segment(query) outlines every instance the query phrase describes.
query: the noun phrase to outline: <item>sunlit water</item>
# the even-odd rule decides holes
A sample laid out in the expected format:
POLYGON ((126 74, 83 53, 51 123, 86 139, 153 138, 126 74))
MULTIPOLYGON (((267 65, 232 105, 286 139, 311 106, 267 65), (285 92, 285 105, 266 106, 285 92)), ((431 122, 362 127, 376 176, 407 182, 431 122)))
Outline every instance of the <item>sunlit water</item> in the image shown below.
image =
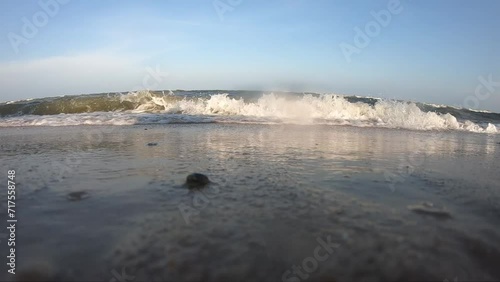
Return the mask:
MULTIPOLYGON (((414 131, 344 126, 296 125, 175 124, 171 125, 0 128, 0 173, 15 168, 18 182, 17 274, 64 280, 122 281, 125 273, 130 281, 321 281, 454 280, 500 280, 500 226, 500 188, 500 136, 450 131, 414 131), (183 185, 187 175, 194 172, 205 173, 213 182, 202 190, 190 190, 183 185), (313 257, 320 240, 335 242, 335 250, 331 253, 321 250, 322 262, 313 257), (79 200, 67 196, 73 192, 85 192, 89 197, 79 200), (413 206, 430 207, 421 211, 413 206)), ((2 203, 6 203, 6 186, 0 192, 2 203)), ((6 243, 2 240, 0 247, 2 254, 6 253, 6 243)), ((0 279, 12 279, 4 270, 0 279)))

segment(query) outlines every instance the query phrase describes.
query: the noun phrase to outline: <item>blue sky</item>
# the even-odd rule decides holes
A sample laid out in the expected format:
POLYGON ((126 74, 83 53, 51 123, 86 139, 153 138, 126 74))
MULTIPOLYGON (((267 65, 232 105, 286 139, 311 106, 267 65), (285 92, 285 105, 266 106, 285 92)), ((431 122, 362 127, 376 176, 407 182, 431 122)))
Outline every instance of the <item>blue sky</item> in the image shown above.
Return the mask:
POLYGON ((316 0, 210 0, 188 1, 48 0, 28 1, 2 0, 0 4, 0 65, 1 101, 70 94, 122 91, 141 88, 170 89, 239 89, 309 91, 382 97, 472 107, 500 112, 500 1, 492 0, 473 1, 449 0, 400 0, 400 13, 392 13, 388 7, 398 0, 352 1, 316 0), (355 47, 356 26, 364 32, 371 22, 380 27, 369 36, 370 42, 347 59, 341 47, 342 42, 355 47), (390 21, 382 27, 371 13, 383 10, 390 14, 390 21), (493 86, 480 88, 480 97, 475 92, 480 76, 493 81, 493 86), (146 79, 152 68, 163 74, 156 80, 146 79), (34 25, 38 31, 26 34, 26 21, 34 25), (42 7, 49 3, 51 16, 42 7))

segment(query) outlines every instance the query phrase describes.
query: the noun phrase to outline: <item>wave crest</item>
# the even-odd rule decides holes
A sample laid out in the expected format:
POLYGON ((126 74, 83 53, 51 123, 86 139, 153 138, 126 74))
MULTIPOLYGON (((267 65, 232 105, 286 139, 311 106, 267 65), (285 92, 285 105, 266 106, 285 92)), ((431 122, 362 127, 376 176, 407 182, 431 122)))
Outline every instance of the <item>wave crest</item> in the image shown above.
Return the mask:
POLYGON ((272 94, 265 94, 252 101, 236 98, 227 93, 206 95, 202 97, 178 96, 171 92, 138 91, 125 94, 101 95, 90 95, 29 101, 22 103, 12 103, 1 105, 5 107, 20 107, 24 109, 31 107, 32 111, 27 111, 27 115, 0 119, 0 126, 53 125, 104 124, 134 124, 203 122, 264 123, 319 124, 399 128, 415 130, 454 130, 491 133, 498 133, 498 127, 491 123, 475 123, 466 119, 458 120, 456 116, 449 113, 440 113, 432 111, 424 111, 415 103, 377 99, 371 104, 360 98, 354 102, 353 98, 336 95, 326 95, 306 94, 298 96, 287 96, 272 94), (73 115, 43 116, 55 113, 69 113, 73 115), (42 112, 42 116, 33 116, 42 112), (43 114, 44 109, 48 112, 43 114))

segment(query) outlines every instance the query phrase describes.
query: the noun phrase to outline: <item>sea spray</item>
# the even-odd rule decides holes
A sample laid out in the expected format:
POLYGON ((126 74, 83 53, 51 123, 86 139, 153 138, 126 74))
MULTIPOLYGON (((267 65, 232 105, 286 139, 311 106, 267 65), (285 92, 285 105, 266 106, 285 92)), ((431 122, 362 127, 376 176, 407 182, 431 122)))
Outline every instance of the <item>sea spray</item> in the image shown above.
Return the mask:
POLYGON ((193 123, 251 123, 264 124, 347 125, 365 127, 379 127, 418 130, 454 130, 487 133, 497 133, 500 122, 500 114, 473 111, 418 103, 352 96, 345 96, 330 94, 273 93, 265 94, 254 92, 250 94, 236 91, 225 93, 217 91, 179 91, 175 94, 155 91, 138 91, 138 92, 57 97, 5 103, 0 105, 0 127, 29 126, 123 125, 144 124, 193 123))

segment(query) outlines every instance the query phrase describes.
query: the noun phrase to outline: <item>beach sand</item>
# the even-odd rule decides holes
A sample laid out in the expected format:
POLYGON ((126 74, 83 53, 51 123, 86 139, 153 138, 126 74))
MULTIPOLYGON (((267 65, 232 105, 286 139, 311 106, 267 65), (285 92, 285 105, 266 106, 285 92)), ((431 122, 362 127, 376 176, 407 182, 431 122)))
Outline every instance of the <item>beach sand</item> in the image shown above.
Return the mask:
MULTIPOLYGON (((8 170, 16 170, 17 192, 17 231, 16 277, 2 269, 0 280, 12 280, 30 276, 65 281, 380 281, 413 280, 455 281, 500 279, 500 172, 500 136, 459 132, 417 131, 339 126, 186 124, 182 125, 134 126, 25 127, 0 129, 0 172, 6 180, 8 170), (206 174, 213 182, 202 189, 189 189, 183 185, 187 175, 196 172, 206 174)), ((2 209, 6 211, 7 186, 0 190, 2 209)), ((7 253, 7 242, 2 239, 0 248, 2 255, 7 253)))

